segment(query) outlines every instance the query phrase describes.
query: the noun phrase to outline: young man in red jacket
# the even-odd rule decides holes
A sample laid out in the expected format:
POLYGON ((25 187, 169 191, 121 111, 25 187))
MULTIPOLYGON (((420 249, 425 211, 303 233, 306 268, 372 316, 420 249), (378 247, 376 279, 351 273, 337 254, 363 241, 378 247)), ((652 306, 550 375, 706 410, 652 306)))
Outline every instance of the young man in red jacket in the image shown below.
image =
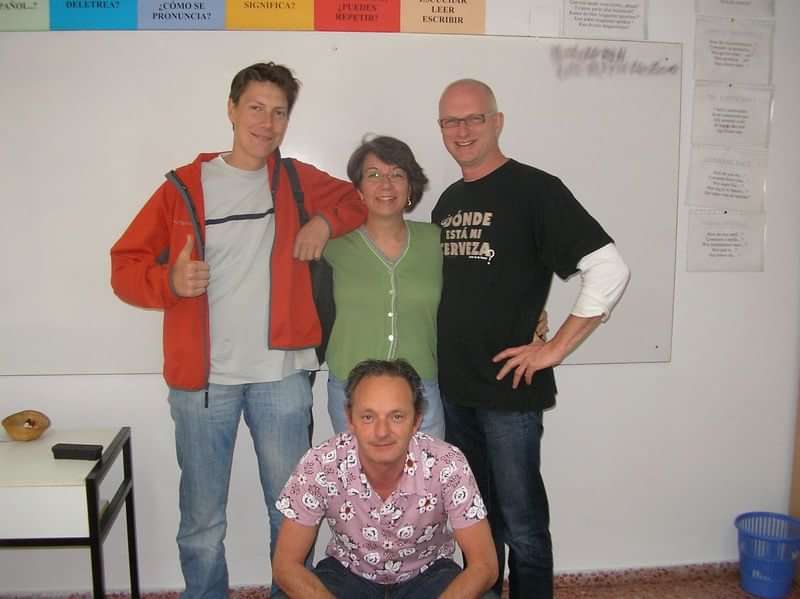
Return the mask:
POLYGON ((307 371, 318 368, 314 347, 321 342, 321 328, 312 297, 307 261, 319 258, 328 238, 349 232, 364 221, 365 210, 351 184, 334 178, 308 164, 295 161, 310 221, 301 228, 293 193, 279 151, 300 86, 288 68, 272 63, 257 63, 240 71, 232 81, 227 113, 233 128, 233 149, 229 152, 199 155, 194 162, 171 171, 111 250, 113 290, 121 299, 136 306, 164 310, 164 376, 169 387, 169 404, 175 427, 177 457, 180 470, 180 526, 177 538, 186 589, 184 597, 227 598, 228 574, 224 551, 227 497, 236 432, 242 413, 253 438, 269 518, 272 554, 281 517, 274 503, 297 462, 309 447, 312 398, 307 371))

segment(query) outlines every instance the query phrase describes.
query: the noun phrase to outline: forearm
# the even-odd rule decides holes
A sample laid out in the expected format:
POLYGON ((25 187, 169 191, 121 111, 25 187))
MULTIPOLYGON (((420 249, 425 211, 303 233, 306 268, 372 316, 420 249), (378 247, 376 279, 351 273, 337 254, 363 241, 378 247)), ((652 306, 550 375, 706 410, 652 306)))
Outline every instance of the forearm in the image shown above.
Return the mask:
POLYGON ((630 271, 614 245, 609 244, 582 258, 578 265, 581 272, 581 290, 571 313, 548 345, 553 363, 558 365, 585 340, 609 314, 620 298, 629 280, 630 271))
POLYGON ((301 563, 292 563, 290 564, 275 564, 273 575, 277 584, 290 599, 336 599, 334 595, 330 593, 317 576, 309 570, 301 563))
POLYGON ((546 344, 553 353, 553 364, 559 364, 579 346, 599 325, 602 321, 602 315, 590 317, 581 317, 570 314, 551 340, 546 344))
POLYGON ((439 597, 439 599, 476 599, 482 596, 495 582, 498 575, 496 565, 493 569, 490 564, 485 564, 481 563, 475 564, 469 563, 469 565, 456 577, 439 597))
POLYGON ((156 264, 154 260, 138 256, 128 256, 112 252, 112 258, 111 285, 116 295, 129 304, 144 308, 157 309, 163 309, 168 308, 175 304, 179 299, 169 284, 169 268, 164 265, 156 264))

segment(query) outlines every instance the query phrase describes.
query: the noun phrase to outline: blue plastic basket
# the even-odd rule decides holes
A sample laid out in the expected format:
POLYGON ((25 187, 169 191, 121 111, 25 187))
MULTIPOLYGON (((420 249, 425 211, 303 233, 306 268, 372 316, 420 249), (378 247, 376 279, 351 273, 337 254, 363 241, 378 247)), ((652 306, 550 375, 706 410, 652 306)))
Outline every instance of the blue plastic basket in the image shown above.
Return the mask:
POLYGON ((795 562, 800 552, 800 520, 785 515, 766 512, 750 512, 738 516, 734 522, 738 532, 738 542, 740 561, 740 584, 746 592, 768 599, 781 599, 790 593, 795 571, 795 562))

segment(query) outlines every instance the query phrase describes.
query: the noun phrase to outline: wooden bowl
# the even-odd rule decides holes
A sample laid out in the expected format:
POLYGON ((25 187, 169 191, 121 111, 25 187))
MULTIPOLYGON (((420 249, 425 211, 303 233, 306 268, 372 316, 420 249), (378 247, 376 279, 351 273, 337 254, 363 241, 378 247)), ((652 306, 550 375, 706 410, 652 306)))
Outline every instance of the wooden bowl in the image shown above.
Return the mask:
POLYGON ((17 441, 30 441, 39 438, 50 425, 50 420, 44 413, 34 410, 24 410, 8 416, 2 420, 2 424, 10 438, 17 441))

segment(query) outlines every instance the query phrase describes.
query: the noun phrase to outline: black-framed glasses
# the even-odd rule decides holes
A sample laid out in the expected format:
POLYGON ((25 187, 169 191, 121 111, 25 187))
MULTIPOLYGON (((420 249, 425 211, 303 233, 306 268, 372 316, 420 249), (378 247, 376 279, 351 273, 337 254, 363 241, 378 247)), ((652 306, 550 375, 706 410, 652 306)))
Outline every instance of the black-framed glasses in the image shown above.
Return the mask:
POLYGON ((489 117, 497 113, 495 112, 490 112, 486 113, 477 113, 468 115, 465 117, 445 117, 438 120, 439 125, 443 129, 454 129, 463 124, 468 127, 476 127, 485 124, 488 117, 489 117))

